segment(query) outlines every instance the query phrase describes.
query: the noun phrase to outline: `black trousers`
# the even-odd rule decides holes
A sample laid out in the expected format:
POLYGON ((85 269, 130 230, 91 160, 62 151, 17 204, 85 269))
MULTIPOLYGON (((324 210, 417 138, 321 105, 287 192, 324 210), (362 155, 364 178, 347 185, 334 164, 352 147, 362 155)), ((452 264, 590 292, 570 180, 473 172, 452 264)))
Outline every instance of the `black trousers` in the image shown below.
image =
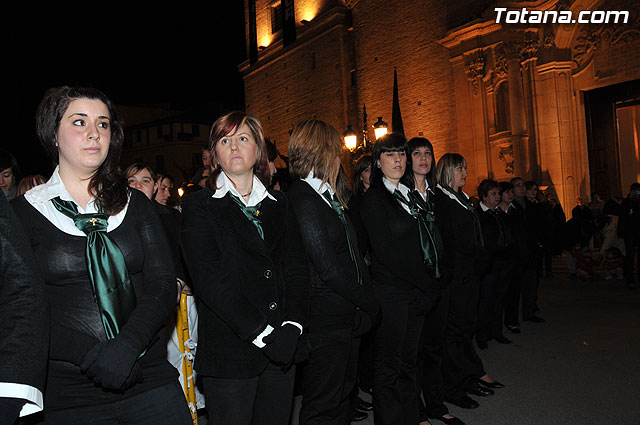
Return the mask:
POLYGON ((448 284, 441 292, 441 297, 436 307, 426 316, 422 334, 422 340, 419 355, 419 364, 418 373, 419 383, 422 390, 422 400, 419 399, 420 407, 420 421, 430 418, 438 418, 450 412, 444 403, 444 384, 442 371, 444 352, 444 336, 450 304, 451 289, 448 284))
POLYGON ((504 324, 508 326, 518 326, 519 324, 520 299, 522 290, 522 283, 524 272, 523 267, 519 264, 513 264, 511 276, 504 300, 504 324))
POLYGON ((522 285, 521 293, 522 301, 522 320, 530 318, 535 315, 537 308, 537 296, 539 280, 538 270, 535 265, 524 268, 521 279, 522 285))
POLYGON ((393 302, 385 301, 385 294, 375 293, 381 302, 382 310, 382 320, 374 335, 374 388, 373 392, 374 412, 374 421, 376 425, 400 425, 417 424, 419 416, 418 399, 419 387, 417 381, 418 352, 424 320, 424 316, 419 316, 410 300, 393 302))
POLYGON ((288 425, 290 418, 293 400, 293 390, 295 379, 295 366, 285 372, 278 366, 271 364, 258 376, 245 379, 231 379, 203 376, 204 392, 209 421, 210 425, 288 425))
POLYGON ((453 279, 450 285, 451 289, 450 305, 446 323, 444 342, 445 354, 443 362, 443 372, 445 395, 445 399, 455 400, 472 384, 475 378, 479 378, 485 374, 484 367, 481 360, 477 354, 473 345, 473 341, 476 325, 477 306, 479 291, 479 281, 475 278, 467 278, 469 280, 453 279))
POLYGON ((174 383, 159 387, 131 397, 112 403, 81 407, 70 409, 51 411, 46 411, 45 405, 44 420, 43 425, 84 425, 88 424, 105 425, 121 424, 126 425, 154 425, 158 424, 175 425, 192 425, 192 420, 183 391, 178 381, 174 383))
POLYGON ((315 326, 312 318, 307 336, 311 347, 309 358, 302 366, 302 377, 301 384, 303 397, 299 420, 300 425, 318 425, 323 424, 348 425, 351 421, 352 392, 356 386, 359 340, 354 337, 352 323, 347 324, 347 327, 330 329, 315 326))
POLYGON ((511 277, 511 264, 504 262, 496 262, 492 266, 488 273, 480 280, 476 334, 476 341, 487 341, 498 336, 502 335, 502 313, 504 300, 511 277))

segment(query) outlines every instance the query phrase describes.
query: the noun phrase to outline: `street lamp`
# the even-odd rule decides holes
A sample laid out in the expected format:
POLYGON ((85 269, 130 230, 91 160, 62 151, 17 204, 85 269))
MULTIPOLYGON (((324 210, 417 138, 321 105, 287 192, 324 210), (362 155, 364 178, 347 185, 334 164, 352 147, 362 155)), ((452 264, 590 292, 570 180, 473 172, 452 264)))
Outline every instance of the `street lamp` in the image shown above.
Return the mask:
POLYGON ((349 124, 347 129, 344 133, 344 139, 345 147, 351 151, 352 152, 356 149, 357 145, 357 138, 356 134, 352 129, 350 125, 349 124))
POLYGON ((381 116, 378 116, 378 120, 373 124, 374 132, 376 140, 380 138, 382 135, 387 134, 388 130, 388 126, 386 122, 383 121, 381 116))

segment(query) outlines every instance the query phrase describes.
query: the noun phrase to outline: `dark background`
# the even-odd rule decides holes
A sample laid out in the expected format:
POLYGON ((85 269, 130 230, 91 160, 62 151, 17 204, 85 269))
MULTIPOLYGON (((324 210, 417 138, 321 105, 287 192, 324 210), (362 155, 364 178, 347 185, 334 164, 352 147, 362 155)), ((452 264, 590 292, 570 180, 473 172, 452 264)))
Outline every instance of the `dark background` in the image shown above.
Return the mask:
MULTIPOLYGON (((176 110, 193 111, 204 117, 211 110, 211 123, 215 120, 222 104, 226 108, 244 108, 243 81, 237 67, 246 58, 243 1, 233 0, 228 2, 213 2, 210 8, 144 11, 132 10, 113 11, 107 3, 87 9, 85 4, 71 5, 74 10, 37 10, 38 17, 29 16, 27 8, 40 9, 32 3, 4 16, 13 24, 2 29, 4 50, 3 67, 9 74, 5 81, 8 94, 3 122, 7 131, 3 132, 1 146, 14 153, 24 174, 47 173, 51 170, 50 162, 35 136, 34 113, 47 88, 62 85, 78 85, 95 87, 105 92, 117 105, 140 105, 169 102, 176 110)), ((157 9, 152 2, 148 6, 157 9)))

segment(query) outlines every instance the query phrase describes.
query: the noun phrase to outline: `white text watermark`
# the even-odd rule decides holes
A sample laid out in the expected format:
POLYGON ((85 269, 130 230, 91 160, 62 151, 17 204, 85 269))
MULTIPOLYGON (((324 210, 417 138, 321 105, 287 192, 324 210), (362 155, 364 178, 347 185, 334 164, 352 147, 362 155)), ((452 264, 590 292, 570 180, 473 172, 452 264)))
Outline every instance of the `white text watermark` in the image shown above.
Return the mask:
POLYGON ((590 11, 586 10, 580 11, 576 18, 572 11, 565 10, 561 11, 547 10, 543 11, 537 10, 530 10, 523 8, 520 10, 508 10, 502 6, 494 9, 497 13, 496 19, 496 23, 519 24, 574 23, 589 23, 593 24, 612 23, 628 23, 629 15, 629 11, 590 11))

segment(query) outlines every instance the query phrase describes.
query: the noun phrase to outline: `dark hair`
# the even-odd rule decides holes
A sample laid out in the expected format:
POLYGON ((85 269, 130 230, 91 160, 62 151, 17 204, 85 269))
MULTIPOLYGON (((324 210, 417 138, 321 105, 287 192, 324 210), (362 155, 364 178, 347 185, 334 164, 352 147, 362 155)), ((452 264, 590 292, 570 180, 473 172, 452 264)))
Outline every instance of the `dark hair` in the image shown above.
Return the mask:
POLYGON ((274 162, 276 159, 278 155, 278 151, 274 142, 273 144, 269 139, 265 138, 265 143, 267 152, 268 162, 274 162))
POLYGON ((132 176, 146 169, 149 173, 153 181, 156 182, 157 180, 157 175, 151 166, 145 163, 134 163, 128 166, 124 172, 124 175, 127 179, 132 176))
POLYGON ((433 189, 435 186, 435 171, 436 165, 434 149, 432 144, 427 138, 423 137, 414 137, 408 141, 408 147, 407 168, 411 169, 410 165, 412 165, 412 153, 419 148, 425 147, 431 150, 432 156, 432 164, 429 172, 427 173, 426 178, 429 187, 433 189))
POLYGON ((17 183, 21 178, 21 171, 16 159, 12 153, 4 149, 0 149, 0 171, 4 170, 8 168, 11 168, 14 178, 14 182, 17 183))
POLYGON ((162 183, 161 182, 165 179, 169 179, 172 185, 175 185, 175 180, 173 176, 167 173, 159 173, 156 178, 156 182, 162 183))
POLYGON ((518 176, 514 177, 510 179, 510 183, 513 185, 516 181, 523 181, 524 183, 524 179, 521 177, 516 177, 518 176))
POLYGON ((369 154, 365 154, 360 157, 356 162, 354 167, 353 176, 353 194, 357 196, 365 192, 364 184, 361 179, 361 175, 368 167, 371 168, 372 166, 372 156, 369 154))
POLYGON ((210 131, 209 142, 209 146, 212 158, 212 163, 215 167, 212 172, 208 180, 209 187, 215 190, 218 177, 222 171, 222 169, 216 160, 215 146, 224 136, 235 134, 242 125, 246 124, 249 128, 258 147, 258 157, 254 166, 254 173, 266 187, 269 187, 270 175, 266 147, 262 127, 259 121, 256 117, 249 115, 242 111, 232 111, 218 118, 213 124, 210 131))
POLYGON ((525 182, 525 186, 526 190, 530 190, 531 189, 535 186, 536 187, 538 187, 538 184, 534 181, 530 180, 525 182))
MULTIPOLYGON (((391 152, 404 152, 408 157, 408 147, 406 137, 400 133, 389 133, 379 137, 374 145, 372 155, 372 170, 370 179, 371 187, 374 187, 383 185, 383 180, 382 182, 383 175, 382 171, 378 164, 378 162, 382 153, 391 152)), ((403 178, 403 183, 405 183, 405 177, 409 177, 406 169, 403 178)))
POLYGON ((105 94, 94 88, 61 86, 47 90, 37 109, 36 116, 36 131, 41 143, 55 162, 59 162, 58 149, 56 145, 60 121, 71 102, 80 99, 98 100, 105 104, 109 113, 110 143, 106 158, 90 179, 88 189, 96 198, 99 204, 107 214, 114 215, 121 211, 125 206, 128 200, 128 186, 126 180, 120 171, 119 164, 124 138, 123 128, 114 104, 105 94))
POLYGON ((513 190, 513 185, 511 182, 503 181, 499 183, 500 196, 501 195, 505 192, 511 190, 513 190))
POLYGON ((496 188, 499 189, 500 185, 495 180, 489 179, 486 179, 482 180, 477 189, 478 196, 482 202, 488 195, 489 191, 496 188))

